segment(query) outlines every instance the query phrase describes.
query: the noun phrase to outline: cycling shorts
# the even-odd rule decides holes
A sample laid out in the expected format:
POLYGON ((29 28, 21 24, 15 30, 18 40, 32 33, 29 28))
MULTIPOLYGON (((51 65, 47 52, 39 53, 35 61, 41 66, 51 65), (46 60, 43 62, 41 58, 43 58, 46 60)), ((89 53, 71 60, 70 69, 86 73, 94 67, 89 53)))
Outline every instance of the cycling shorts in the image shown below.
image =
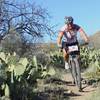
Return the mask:
POLYGON ((65 49, 67 53, 68 49, 68 46, 78 45, 78 51, 71 52, 71 54, 78 54, 79 56, 80 52, 80 51, 78 43, 79 42, 69 43, 63 41, 62 44, 62 49, 65 49))

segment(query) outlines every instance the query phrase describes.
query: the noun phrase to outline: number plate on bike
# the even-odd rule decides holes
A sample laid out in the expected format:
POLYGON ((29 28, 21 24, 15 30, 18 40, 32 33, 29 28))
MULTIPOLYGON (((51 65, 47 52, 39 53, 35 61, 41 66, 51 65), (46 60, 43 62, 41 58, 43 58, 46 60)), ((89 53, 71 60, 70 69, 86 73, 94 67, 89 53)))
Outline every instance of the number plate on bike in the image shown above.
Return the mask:
POLYGON ((74 46, 68 46, 68 48, 69 52, 78 51, 78 46, 76 45, 72 45, 74 46))

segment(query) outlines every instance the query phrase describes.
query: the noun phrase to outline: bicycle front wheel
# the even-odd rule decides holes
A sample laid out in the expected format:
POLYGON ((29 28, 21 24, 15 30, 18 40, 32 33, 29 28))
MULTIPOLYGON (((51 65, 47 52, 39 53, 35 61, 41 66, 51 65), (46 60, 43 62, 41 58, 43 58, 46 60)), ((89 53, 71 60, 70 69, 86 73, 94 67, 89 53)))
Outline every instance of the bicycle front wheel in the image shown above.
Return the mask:
POLYGON ((72 71, 72 76, 74 80, 76 85, 79 89, 80 90, 82 88, 81 83, 81 73, 78 59, 76 58, 74 58, 71 62, 71 71, 72 69, 71 73, 72 71))

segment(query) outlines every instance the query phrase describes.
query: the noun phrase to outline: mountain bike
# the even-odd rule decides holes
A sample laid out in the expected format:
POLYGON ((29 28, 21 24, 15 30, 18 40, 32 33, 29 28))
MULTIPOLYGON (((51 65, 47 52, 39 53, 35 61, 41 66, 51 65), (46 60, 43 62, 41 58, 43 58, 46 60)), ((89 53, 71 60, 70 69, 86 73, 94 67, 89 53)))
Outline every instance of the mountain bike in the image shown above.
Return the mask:
MULTIPOLYGON (((77 86, 80 92, 82 91, 81 77, 80 63, 79 52, 79 46, 77 44, 73 44, 73 45, 68 46, 69 60, 68 61, 70 68, 73 79, 73 83, 77 86)), ((82 46, 86 45, 89 43, 85 43, 83 44, 79 44, 82 46)))

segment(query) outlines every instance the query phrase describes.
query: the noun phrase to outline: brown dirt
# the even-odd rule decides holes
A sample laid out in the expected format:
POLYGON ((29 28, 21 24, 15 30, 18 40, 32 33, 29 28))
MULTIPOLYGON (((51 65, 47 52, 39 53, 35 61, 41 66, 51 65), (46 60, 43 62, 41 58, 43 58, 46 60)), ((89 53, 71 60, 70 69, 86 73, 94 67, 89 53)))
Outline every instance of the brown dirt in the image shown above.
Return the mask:
POLYGON ((79 92, 76 86, 71 83, 72 82, 72 78, 70 73, 67 74, 63 76, 64 78, 63 77, 64 81, 68 82, 67 89, 70 91, 72 91, 72 95, 70 97, 71 100, 90 100, 88 98, 92 96, 93 92, 96 91, 96 87, 95 89, 94 87, 90 85, 82 84, 83 92, 79 92))

